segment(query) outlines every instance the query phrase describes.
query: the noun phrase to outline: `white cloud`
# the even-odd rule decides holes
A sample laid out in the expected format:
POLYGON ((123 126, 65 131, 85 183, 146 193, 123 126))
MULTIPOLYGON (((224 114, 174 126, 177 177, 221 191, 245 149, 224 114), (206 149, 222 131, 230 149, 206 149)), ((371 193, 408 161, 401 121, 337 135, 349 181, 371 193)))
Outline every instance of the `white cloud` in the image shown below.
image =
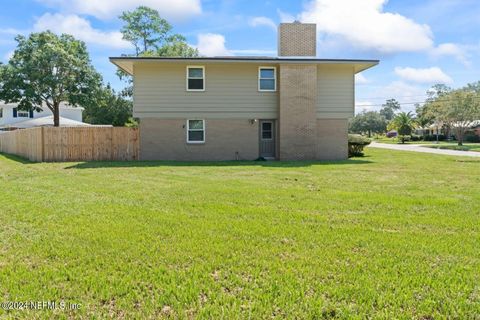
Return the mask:
POLYGON ((92 27, 89 21, 76 15, 72 15, 54 14, 46 13, 37 20, 34 26, 34 31, 39 31, 50 30, 59 33, 66 33, 72 35, 78 39, 90 44, 105 46, 112 48, 130 48, 132 44, 122 39, 122 34, 117 31, 101 31, 92 27))
POLYGON ((382 104, 387 100, 392 98, 395 99, 401 103, 401 110, 406 112, 415 110, 415 103, 421 103, 426 99, 426 92, 430 86, 426 85, 411 84, 403 81, 394 81, 384 86, 378 86, 376 90, 371 91, 369 96, 364 96, 357 99, 356 106, 356 111, 360 112, 364 110, 369 111, 379 110, 382 108, 382 104))
POLYGON ((114 18, 121 14, 123 11, 130 10, 142 5, 158 10, 160 14, 163 18, 175 20, 184 19, 201 13, 202 11, 200 0, 114 0, 36 0, 43 4, 69 13, 78 14, 85 14, 93 16, 100 19, 109 19, 114 18))
POLYGON ((388 0, 312 0, 307 6, 305 11, 299 15, 302 22, 316 22, 318 31, 330 36, 338 37, 342 41, 346 41, 353 46, 363 50, 375 50, 383 53, 408 52, 430 50, 433 46, 433 36, 429 26, 424 24, 420 24, 397 13, 384 12, 383 7, 388 0))
POLYGON ((448 84, 453 83, 453 80, 438 67, 424 68, 417 68, 419 69, 408 67, 404 68, 400 67, 396 67, 395 72, 398 76, 404 80, 410 81, 418 83, 431 84, 441 83, 448 84))
POLYGON ((227 56, 232 55, 232 52, 228 50, 225 46, 225 38, 223 35, 210 33, 204 34, 198 34, 198 42, 197 47, 201 55, 208 56, 227 56))
POLYGON ((467 54, 465 48, 453 43, 444 43, 439 45, 431 50, 431 55, 437 58, 439 57, 446 56, 451 56, 466 66, 470 65, 470 62, 468 58, 467 59, 467 54))
POLYGON ((355 83, 361 85, 369 83, 368 79, 360 73, 356 73, 358 74, 355 74, 355 83))
POLYGON ((277 30, 277 26, 275 22, 271 19, 266 17, 261 16, 259 17, 254 17, 250 19, 249 24, 249 25, 253 27, 264 26, 268 27, 274 30, 275 31, 277 30))

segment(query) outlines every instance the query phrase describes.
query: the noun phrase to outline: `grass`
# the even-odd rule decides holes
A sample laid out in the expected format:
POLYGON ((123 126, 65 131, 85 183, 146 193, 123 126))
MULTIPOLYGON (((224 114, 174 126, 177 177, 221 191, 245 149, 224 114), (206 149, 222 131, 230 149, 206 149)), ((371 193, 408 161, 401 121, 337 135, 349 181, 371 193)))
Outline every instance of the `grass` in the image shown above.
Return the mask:
POLYGON ((424 147, 426 147, 440 149, 456 150, 463 151, 471 151, 480 152, 480 144, 476 143, 476 144, 471 143, 473 144, 465 144, 462 146, 458 146, 457 144, 447 145, 428 145, 424 147))
POLYGON ((63 301, 82 304, 79 310, 0 311, 0 318, 190 318, 241 319, 281 318, 316 319, 329 318, 432 319, 443 318, 476 319, 480 313, 480 160, 372 149, 368 149, 366 158, 329 163, 273 162, 181 163, 155 162, 123 163, 73 163, 37 164, 19 161, 16 157, 0 155, 0 292, 3 301, 63 301))

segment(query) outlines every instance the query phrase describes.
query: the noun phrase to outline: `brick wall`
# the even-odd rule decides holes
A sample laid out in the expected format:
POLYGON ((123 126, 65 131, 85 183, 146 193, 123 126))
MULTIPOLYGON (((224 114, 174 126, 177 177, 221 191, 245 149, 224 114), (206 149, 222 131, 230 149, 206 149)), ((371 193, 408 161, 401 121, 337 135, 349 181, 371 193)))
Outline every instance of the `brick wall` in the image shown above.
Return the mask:
POLYGON ((279 119, 279 152, 280 160, 311 160, 316 158, 316 144, 317 128, 316 117, 317 95, 317 69, 316 65, 311 65, 289 64, 280 66, 280 96, 279 119))
POLYGON ((141 118, 140 123, 140 160, 167 160, 190 161, 210 161, 233 160, 253 160, 259 157, 259 129, 258 122, 252 124, 248 119, 205 119, 205 144, 188 144, 186 141, 186 119, 180 119, 141 118))
POLYGON ((316 160, 344 160, 348 158, 348 119, 317 119, 316 154, 316 160))
POLYGON ((316 56, 316 24, 290 23, 283 23, 279 25, 278 36, 278 55, 286 57, 291 56, 316 56))

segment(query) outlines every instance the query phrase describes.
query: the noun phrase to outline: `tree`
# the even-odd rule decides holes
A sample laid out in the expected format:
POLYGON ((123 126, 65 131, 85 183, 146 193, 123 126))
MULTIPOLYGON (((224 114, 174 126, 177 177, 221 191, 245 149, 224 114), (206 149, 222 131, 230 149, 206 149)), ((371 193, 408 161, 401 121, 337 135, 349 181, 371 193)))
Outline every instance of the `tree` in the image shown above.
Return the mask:
POLYGON ((466 131, 471 127, 472 123, 480 117, 480 96, 473 90, 467 87, 465 88, 453 91, 448 95, 448 99, 439 104, 435 111, 438 118, 444 119, 445 122, 449 123, 451 127, 455 132, 455 136, 459 146, 462 147, 466 131))
POLYGON ((83 115, 85 122, 92 124, 110 124, 116 126, 123 126, 131 122, 133 105, 131 100, 125 98, 120 95, 116 94, 114 90, 110 86, 106 86, 99 91, 95 98, 91 103, 84 105, 85 109, 83 115))
POLYGON ((429 96, 424 106, 427 115, 433 118, 437 123, 442 125, 447 131, 448 137, 450 130, 454 130, 458 145, 462 146, 466 131, 470 128, 472 122, 480 118, 480 82, 469 84, 463 88, 457 90, 453 90, 445 85, 435 85, 428 93, 429 96))
POLYGON ((183 35, 176 34, 170 37, 169 37, 167 42, 161 47, 156 52, 158 56, 179 57, 199 57, 198 49, 194 48, 190 46, 186 43, 186 39, 183 35))
MULTIPOLYGON (((123 12, 119 18, 124 21, 124 25, 121 30, 123 35, 123 39, 129 41, 135 48, 135 52, 134 56, 148 56, 153 57, 158 56, 181 57, 195 57, 199 56, 198 50, 188 45, 185 37, 179 34, 171 34, 172 27, 166 20, 160 17, 158 11, 144 6, 140 6, 134 10, 123 12)), ((128 96, 133 96, 132 79, 128 74, 119 69, 117 72, 119 78, 126 81, 128 85, 123 91, 121 95, 128 96)))
POLYGON ((416 122, 411 112, 405 113, 407 112, 399 112, 393 119, 390 124, 390 127, 396 130, 401 138, 403 144, 405 141, 405 136, 411 135, 411 134, 413 130, 416 126, 416 122))
POLYGON ((75 39, 70 35, 64 34, 58 36, 49 31, 38 33, 32 33, 28 38, 19 35, 15 39, 18 44, 13 56, 7 65, 3 66, 0 75, 0 99, 8 103, 18 103, 18 108, 22 110, 42 109, 46 105, 54 115, 54 126, 60 126, 59 113, 59 107, 62 102, 66 102, 74 106, 87 104, 94 97, 96 92, 101 85, 101 77, 95 70, 91 64, 85 44, 75 39))
POLYGON ((153 52, 159 48, 159 44, 166 40, 172 27, 166 20, 160 17, 158 11, 145 6, 140 6, 133 11, 129 11, 123 12, 119 18, 125 22, 125 24, 121 30, 124 39, 130 42, 134 45, 136 52, 137 57, 142 53, 153 52))
POLYGON ((349 131, 353 133, 360 133, 358 134, 368 133, 368 136, 371 137, 372 133, 384 133, 386 130, 387 123, 385 118, 379 113, 374 111, 364 112, 356 115, 350 122, 349 125, 349 131))
MULTIPOLYGON (((434 118, 430 112, 429 113, 428 105, 426 104, 421 105, 417 103, 415 106, 416 119, 415 119, 417 123, 421 128, 425 128, 430 125, 434 123, 434 118)), ((425 136, 425 129, 423 132, 425 136)))
POLYGON ((123 12, 120 18, 125 23, 121 30, 123 35, 123 39, 129 41, 135 48, 135 56, 167 56, 190 57, 194 57, 198 56, 198 51, 187 44, 185 37, 179 34, 171 34, 172 27, 167 20, 160 17, 158 11, 145 6, 140 6, 134 10, 123 12))
POLYGON ((422 121, 425 119, 429 119, 431 123, 436 123, 437 127, 443 127, 446 136, 449 137, 451 129, 451 124, 450 120, 445 117, 439 110, 444 109, 444 104, 448 102, 449 96, 453 90, 449 87, 443 84, 437 84, 431 87, 427 92, 427 98, 424 104, 421 108, 420 116, 422 121))
POLYGON ((391 121, 394 117, 396 111, 400 110, 400 104, 397 100, 393 99, 388 99, 385 104, 382 104, 382 108, 380 111, 380 115, 384 116, 387 121, 391 121))

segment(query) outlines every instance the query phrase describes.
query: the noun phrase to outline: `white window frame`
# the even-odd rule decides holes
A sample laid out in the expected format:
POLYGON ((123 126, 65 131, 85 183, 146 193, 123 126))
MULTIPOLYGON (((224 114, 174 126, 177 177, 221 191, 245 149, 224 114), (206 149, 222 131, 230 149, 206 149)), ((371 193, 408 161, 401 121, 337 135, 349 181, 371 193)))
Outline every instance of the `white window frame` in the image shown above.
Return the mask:
POLYGON ((30 112, 28 111, 22 110, 18 110, 17 108, 17 118, 30 118, 30 112), (24 115, 21 115, 22 114, 24 115))
POLYGON ((187 119, 186 130, 186 142, 189 144, 204 144, 206 140, 206 123, 204 119, 187 119), (192 131, 203 131, 203 141, 190 141, 189 138, 189 132, 191 131, 189 126, 189 122, 192 121, 202 121, 203 129, 204 130, 196 129, 192 129, 192 131))
POLYGON ((273 66, 260 66, 258 69, 258 91, 261 92, 276 92, 277 90, 277 68, 273 66), (269 89, 261 89, 261 81, 262 79, 267 80, 272 80, 272 78, 261 78, 261 70, 263 70, 264 69, 273 69, 274 71, 274 79, 273 77, 274 83, 274 88, 273 90, 269 89))
MULTIPOLYGON (((206 79, 205 66, 200 66, 190 65, 186 67, 186 91, 193 92, 204 92, 206 89, 206 79), (190 80, 189 73, 189 69, 195 69, 193 68, 202 69, 203 75, 203 89, 189 89, 189 78, 190 80)), ((199 78, 191 78, 194 79, 201 79, 199 78)))

